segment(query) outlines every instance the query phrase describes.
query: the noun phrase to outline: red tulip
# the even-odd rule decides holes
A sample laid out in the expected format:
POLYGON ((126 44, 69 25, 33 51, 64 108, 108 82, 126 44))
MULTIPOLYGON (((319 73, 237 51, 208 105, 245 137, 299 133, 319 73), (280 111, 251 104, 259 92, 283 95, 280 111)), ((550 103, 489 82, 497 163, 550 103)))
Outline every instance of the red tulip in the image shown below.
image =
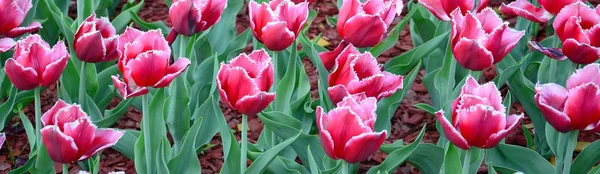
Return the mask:
POLYGON ((333 159, 342 159, 349 163, 357 163, 365 160, 379 148, 386 138, 387 131, 375 132, 374 128, 375 122, 377 117, 375 113, 377 100, 372 97, 366 97, 363 93, 345 97, 342 102, 338 103, 336 108, 326 113, 319 105, 316 110, 317 123, 319 130, 321 143, 326 154, 333 159))
POLYGON ((536 93, 535 98, 537 106, 540 108, 548 123, 560 132, 568 132, 571 130, 585 130, 600 131, 600 105, 597 104, 600 102, 600 78, 599 80, 600 72, 599 64, 594 63, 586 66, 582 69, 578 70, 567 80, 566 89, 558 84, 550 83, 536 86, 536 93))
POLYGON ((177 31, 178 33, 183 35, 190 36, 196 33, 206 30, 215 24, 219 21, 228 1, 226 0, 175 0, 169 10, 169 17, 173 25, 173 29, 177 31))
POLYGON ((89 62, 93 63, 110 61, 118 58, 120 54, 117 48, 118 44, 118 35, 116 35, 115 29, 107 18, 103 17, 98 19, 95 14, 92 14, 80 25, 74 37, 74 42, 73 46, 76 54, 79 59, 85 62, 89 62))
POLYGON ((264 2, 260 5, 253 1, 250 1, 249 7, 250 25, 254 35, 259 41, 263 43, 267 49, 274 51, 280 51, 285 49, 290 46, 299 34, 301 30, 304 26, 308 17, 308 3, 304 2, 297 4, 294 3, 289 0, 272 0, 268 4, 264 2))
POLYGON ((563 44, 562 50, 564 55, 568 57, 573 62, 580 64, 587 64, 595 62, 600 56, 600 15, 598 12, 599 9, 595 10, 583 3, 579 2, 580 3, 575 3, 565 7, 556 17, 553 24, 556 33, 561 40, 563 44))
POLYGON ((27 12, 31 9, 32 5, 32 0, 0 0, 0 18, 0 52, 4 52, 10 50, 15 44, 12 38, 18 37, 26 33, 33 32, 38 30, 42 28, 40 22, 32 22, 29 26, 25 27, 19 27, 22 23, 27 15, 27 12))
POLYGON ((10 58, 6 61, 5 68, 7 75, 13 84, 20 90, 30 90, 40 86, 46 87, 55 83, 61 75, 67 64, 67 62, 70 56, 64 43, 60 41, 52 48, 36 34, 34 35, 30 35, 25 38, 23 38, 16 43, 15 50, 12 58, 10 58))
POLYGON ((501 5, 500 10, 503 13, 507 15, 514 16, 519 16, 527 19, 534 22, 543 23, 547 22, 554 16, 543 8, 539 8, 534 5, 527 0, 517 0, 507 5, 503 4, 501 5))
POLYGON ((91 121, 85 112, 81 109, 79 105, 71 105, 67 104, 60 99, 55 105, 42 116, 42 122, 44 127, 41 130, 42 141, 46 147, 49 155, 52 160, 62 163, 70 163, 88 159, 98 152, 114 145, 120 139, 124 132, 111 129, 98 129, 91 121))
POLYGON ((484 8, 488 6, 490 0, 480 0, 478 6, 474 10, 474 4, 475 0, 419 0, 420 3, 439 19, 445 21, 450 21, 451 19, 450 14, 458 9, 465 15, 469 11, 474 11, 481 12, 484 8))
POLYGON ((362 54, 355 49, 355 47, 350 44, 336 59, 333 72, 329 76, 329 85, 328 92, 331 99, 334 103, 340 102, 347 95, 363 93, 368 97, 373 97, 380 99, 388 97, 394 94, 398 90, 402 88, 403 82, 403 77, 388 72, 382 71, 376 60, 369 52, 362 54))
POLYGON ((511 130, 518 126, 521 119, 523 119, 523 115, 511 115, 507 117, 505 108, 502 103, 502 98, 500 93, 494 83, 488 83, 480 86, 474 78, 469 76, 461 90, 459 97, 452 102, 452 122, 449 122, 444 115, 444 110, 436 112, 436 116, 439 121, 448 140, 458 147, 466 150, 473 146, 481 148, 491 148, 496 146, 508 133, 511 130))
POLYGON ((273 83, 274 72, 270 57, 263 49, 253 51, 249 56, 243 53, 229 62, 229 64, 221 64, 221 67, 217 75, 217 83, 221 99, 226 106, 241 113, 252 116, 255 115, 266 108, 275 98, 275 93, 268 93, 273 83))
POLYGON ((372 47, 378 44, 383 38, 389 26, 397 14, 400 14, 403 7, 402 1, 392 0, 368 0, 362 3, 358 0, 344 0, 339 12, 337 23, 337 30, 342 39, 358 47, 372 47))
MULTIPOLYGON (((336 58, 343 52, 346 54, 355 53, 359 53, 352 47, 348 47, 348 43, 344 41, 343 41, 339 43, 339 44, 333 51, 327 52, 323 52, 319 53, 319 57, 320 57, 322 62, 327 70, 331 70, 334 67, 336 58)), ((346 56, 348 55, 343 55, 346 56)))
POLYGON ((479 71, 491 66, 496 63, 500 62, 516 45, 525 32, 510 29, 507 22, 503 22, 501 18, 490 8, 485 8, 481 13, 475 14, 468 13, 463 16, 458 9, 452 13, 452 20, 451 45, 454 56, 458 63, 465 68, 472 70, 479 71))
POLYGON ((118 49, 123 53, 118 62, 118 67, 123 75, 123 81, 120 80, 118 75, 112 77, 115 86, 124 98, 128 98, 142 95, 148 93, 148 87, 161 88, 168 86, 174 78, 186 70, 190 63, 188 59, 180 57, 171 66, 169 63, 171 52, 167 42, 163 37, 160 30, 153 30, 146 32, 142 32, 136 29, 131 28, 127 28, 125 32, 120 36, 118 49))
POLYGON ((578 2, 585 2, 585 0, 538 0, 539 3, 544 9, 553 14, 557 14, 565 7, 571 4, 578 2))

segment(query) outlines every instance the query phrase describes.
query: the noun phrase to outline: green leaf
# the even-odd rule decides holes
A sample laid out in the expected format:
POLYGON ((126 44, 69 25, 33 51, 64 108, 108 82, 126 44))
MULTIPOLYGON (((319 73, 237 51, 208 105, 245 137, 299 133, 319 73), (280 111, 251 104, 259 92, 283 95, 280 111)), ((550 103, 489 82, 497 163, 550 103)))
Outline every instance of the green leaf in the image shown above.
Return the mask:
POLYGON ((397 74, 404 74, 409 72, 412 68, 414 66, 424 58, 430 54, 441 44, 448 39, 449 31, 428 41, 422 45, 414 48, 411 50, 401 55, 396 57, 385 63, 384 67, 386 71, 391 72, 397 74))
POLYGON ((523 147, 512 145, 504 144, 500 144, 496 147, 487 150, 486 160, 486 164, 492 164, 496 166, 512 169, 526 173, 554 173, 554 167, 545 159, 533 150, 523 147))
POLYGON ((187 173, 197 173, 201 171, 201 168, 196 151, 195 144, 197 136, 200 132, 200 128, 202 124, 202 120, 200 119, 195 121, 194 125, 189 130, 186 134, 180 152, 168 162, 168 166, 170 173, 178 174, 187 173))
POLYGON ((167 34, 168 34, 171 29, 167 26, 162 21, 148 22, 145 21, 138 16, 137 12, 131 11, 130 10, 132 20, 141 28, 139 29, 148 30, 161 29, 162 34, 166 35, 167 34))
MULTIPOLYGON (((160 149, 161 144, 162 140, 166 135, 166 130, 164 116, 164 108, 166 100, 165 88, 160 88, 154 95, 151 102, 150 102, 149 106, 143 106, 148 108, 149 113, 144 113, 142 120, 148 120, 151 122, 146 122, 142 121, 142 130, 140 136, 135 144, 136 170, 141 172, 139 173, 152 173, 156 172, 158 166, 154 164, 147 164, 148 162, 144 159, 151 159, 151 161, 157 161, 157 153, 160 149), (149 134, 144 134, 143 124, 146 124, 153 129, 147 130, 149 134), (150 148, 145 147, 145 138, 150 138, 149 144, 150 148), (145 151, 149 151, 151 156, 147 156, 145 151), (146 169, 151 170, 146 172, 146 169), (140 160, 137 158, 140 157, 140 160), (143 118, 148 117, 150 118, 143 118)), ((144 97, 150 97, 148 96, 141 96, 144 97)))
POLYGON ((32 173, 55 173, 54 165, 54 161, 49 157, 47 150, 45 146, 39 146, 39 150, 37 155, 35 159, 35 163, 34 168, 29 171, 32 173))
POLYGON ((406 160, 408 162, 417 168, 424 174, 438 174, 444 161, 444 149, 438 146, 431 144, 420 144, 411 154, 406 160))
POLYGON ((389 34, 388 37, 383 40, 375 46, 369 51, 375 57, 377 57, 387 50, 395 45, 398 41, 400 34, 400 33, 408 23, 415 12, 417 11, 415 7, 409 11, 409 12, 393 29, 389 34))
POLYGON ((36 133, 34 128, 32 124, 28 118, 24 115, 22 110, 19 109, 19 116, 24 128, 25 129, 29 144, 30 149, 35 149, 36 145, 37 145, 36 138, 36 133))
POLYGON ((453 90, 456 84, 454 76, 455 74, 457 63, 453 56, 452 51, 451 44, 447 44, 447 48, 446 49, 444 62, 439 72, 435 75, 434 82, 435 89, 438 91, 441 97, 442 106, 449 102, 451 99, 453 90))
POLYGON ((0 130, 3 130, 5 123, 9 117, 13 108, 15 104, 15 101, 18 96, 17 95, 17 88, 13 86, 10 89, 10 94, 9 92, 8 98, 5 102, 0 105, 0 130))
POLYGON ((436 112, 438 111, 432 106, 426 103, 418 103, 414 105, 414 107, 419 109, 425 111, 431 115, 435 115, 435 111, 436 112))
POLYGON ((173 139, 174 143, 174 152, 177 153, 182 145, 184 136, 190 128, 190 122, 191 112, 188 104, 190 103, 190 98, 188 94, 188 89, 186 81, 184 76, 177 77, 171 84, 169 88, 172 94, 167 99, 164 111, 167 118, 166 122, 170 133, 173 139))
POLYGON ((386 159, 380 164, 371 168, 367 173, 369 174, 386 173, 390 173, 394 172, 399 165, 403 163, 405 159, 409 157, 414 150, 418 147, 423 137, 424 133, 426 129, 426 125, 424 125, 418 137, 414 142, 407 146, 403 148, 396 150, 391 153, 389 153, 386 159))
POLYGON ((324 66, 313 43, 310 40, 305 34, 301 34, 299 38, 303 47, 303 49, 310 60, 313 64, 317 68, 319 76, 318 84, 321 107, 323 107, 326 112, 331 109, 335 106, 331 101, 327 92, 328 86, 328 80, 329 72, 324 66))
POLYGON ((136 5, 131 7, 121 11, 121 12, 118 16, 113 19, 112 24, 117 32, 117 33, 121 33, 130 23, 133 18, 132 13, 136 14, 139 13, 140 10, 144 3, 144 0, 142 0, 136 5))
POLYGON ((101 119, 93 122, 99 127, 104 128, 110 127, 122 117, 133 102, 133 99, 129 98, 130 99, 123 100, 114 108, 110 110, 105 110, 104 113, 104 117, 101 119))
POLYGON ((312 174, 319 174, 321 173, 317 164, 315 161, 315 160, 310 149, 310 146, 308 146, 307 149, 308 158, 309 162, 310 172, 312 174))
POLYGON ((200 119, 203 120, 202 125, 200 128, 200 133, 199 131, 198 136, 196 139, 196 149, 205 144, 209 143, 212 138, 219 130, 219 124, 215 124, 222 116, 222 114, 218 104, 212 97, 209 97, 200 107, 196 109, 198 115, 193 118, 196 120, 200 119))
MULTIPOLYGON (((246 170, 244 173, 261 173, 265 171, 267 165, 269 165, 274 159, 277 155, 280 152, 298 139, 302 133, 301 134, 301 130, 297 135, 286 140, 273 147, 267 151, 259 157, 254 161, 252 163, 246 170)), ((249 143, 247 142, 241 142, 244 143, 249 143)))
POLYGON ((112 148, 118 151, 122 154, 126 156, 128 159, 132 160, 136 159, 134 157, 134 148, 133 144, 136 144, 136 140, 137 140, 140 134, 140 132, 139 131, 131 130, 125 130, 125 132, 123 135, 116 144, 112 146, 112 148))
POLYGON ((233 38, 235 38, 237 31, 235 27, 236 17, 237 15, 244 5, 243 0, 228 0, 226 7, 222 15, 221 14, 221 19, 218 23, 211 27, 210 34, 208 35, 208 39, 211 44, 216 52, 220 54, 223 54, 225 50, 228 46, 233 38))
POLYGON ((456 148, 453 144, 449 143, 448 142, 448 146, 446 150, 443 165, 443 170, 445 174, 458 174, 462 172, 462 167, 461 160, 458 148, 456 148))
POLYGON ((12 170, 7 173, 10 174, 21 174, 28 173, 33 167, 34 166, 36 157, 37 157, 36 154, 30 154, 30 159, 22 166, 18 168, 12 170))
POLYGON ((91 15, 94 11, 94 0, 77 0, 77 10, 78 22, 79 24, 83 23, 83 20, 91 15))
POLYGON ((592 169, 600 160, 600 155, 596 155, 598 154, 596 153, 600 151, 600 141, 595 141, 595 142, 587 146, 575 159, 572 164, 570 173, 586 173, 592 169))

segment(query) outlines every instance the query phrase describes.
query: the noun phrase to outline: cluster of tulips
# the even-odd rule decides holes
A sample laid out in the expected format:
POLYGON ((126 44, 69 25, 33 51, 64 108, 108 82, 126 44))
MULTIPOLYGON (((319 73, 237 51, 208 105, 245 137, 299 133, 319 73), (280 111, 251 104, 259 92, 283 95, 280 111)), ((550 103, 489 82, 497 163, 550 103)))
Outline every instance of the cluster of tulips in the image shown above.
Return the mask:
MULTIPOLYGON (((22 91, 34 90, 35 129, 27 132, 31 149, 29 162, 15 172, 51 173, 55 170, 47 159, 64 164, 63 172, 69 172, 69 165, 77 163, 92 173, 99 173, 99 152, 125 141, 136 144, 125 144, 131 151, 116 148, 123 153, 131 152, 137 173, 199 173, 198 151, 219 131, 224 145, 224 164, 221 173, 282 173, 284 169, 301 173, 356 173, 358 166, 378 150, 389 154, 385 160, 367 173, 392 173, 407 160, 424 173, 476 173, 484 160, 490 172, 567 173, 590 170, 599 160, 591 151, 600 148, 600 144, 593 143, 573 161, 573 152, 580 131, 600 132, 600 64, 595 63, 600 57, 600 8, 595 9, 583 0, 517 0, 498 8, 503 15, 520 17, 514 29, 489 5, 489 0, 420 0, 416 3, 408 2, 409 13, 399 22, 394 22, 406 7, 402 0, 338 0, 339 15, 329 20, 342 40, 331 52, 325 49, 306 36, 306 29, 317 14, 310 8, 315 0, 293 0, 249 1, 247 6, 250 28, 235 38, 222 36, 227 25, 219 26, 223 21, 235 19, 243 0, 168 0, 171 27, 141 21, 131 6, 113 20, 96 14, 105 2, 100 0, 78 1, 78 16, 75 20, 65 17, 54 2, 25 0, 0 0, 0 53, 13 55, 2 64, 6 75, 14 87, 22 91), (437 145, 422 145, 423 130, 413 144, 405 145, 399 140, 392 144, 384 144, 391 131, 390 120, 423 64, 427 75, 422 79, 434 103, 415 106, 437 117, 437 129, 443 134, 437 145), (100 112, 86 85, 91 77, 96 77, 96 67, 114 67, 111 88, 117 91, 124 103, 141 98, 135 106, 142 110, 141 130, 134 133, 110 128, 92 115, 100 112), (415 48, 381 66, 376 58, 398 41, 398 34, 409 21, 415 48), (216 102, 216 97, 228 108, 241 114, 241 140, 237 143, 231 133, 216 102), (311 98, 302 61, 305 56, 318 68, 318 99, 311 98), (64 75, 69 66, 78 71, 79 89, 77 99, 71 99, 65 87, 64 75), (265 126, 256 145, 247 140, 248 116, 260 118, 265 126), (46 112, 42 113, 40 92, 51 86, 58 86, 59 100, 46 112), (519 127, 523 128, 530 147, 507 145, 502 140, 519 127), (510 106, 516 99, 523 105, 535 128, 535 140, 523 122, 525 113, 513 114, 510 106), (548 41, 536 42, 539 24, 552 22, 547 28, 555 33, 548 41), (481 71, 495 66, 499 73, 495 81, 479 84, 481 71), (28 13, 44 6, 52 20, 32 21, 28 13), (64 37, 47 37, 42 29, 54 21, 64 37), (254 37, 252 53, 239 53, 249 39, 251 33, 254 37), (114 24, 126 18, 136 21, 138 28, 114 24), (506 82, 510 90, 504 99, 500 89, 506 82), (65 37, 52 46, 46 41, 65 37), (241 42, 241 48, 225 52, 241 42), (554 159, 554 166, 546 159, 554 159)), ((0 133, 0 146, 7 136, 0 133)), ((24 126, 30 124, 21 116, 24 126)))

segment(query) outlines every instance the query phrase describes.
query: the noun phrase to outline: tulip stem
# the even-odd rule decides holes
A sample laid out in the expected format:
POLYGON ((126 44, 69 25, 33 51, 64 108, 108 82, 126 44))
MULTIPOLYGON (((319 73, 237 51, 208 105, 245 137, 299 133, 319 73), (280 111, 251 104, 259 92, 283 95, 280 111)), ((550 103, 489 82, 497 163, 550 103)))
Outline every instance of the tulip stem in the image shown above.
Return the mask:
POLYGON ((86 108, 85 105, 86 91, 85 87, 86 77, 86 62, 81 61, 80 73, 80 77, 79 90, 79 99, 78 101, 81 106, 85 109, 86 108))
MULTIPOLYGON (((556 81, 555 77, 556 77, 557 60, 553 59, 550 59, 550 72, 549 79, 548 83, 552 83, 556 81)), ((553 38, 552 47, 556 47, 555 48, 559 47, 560 41, 560 40, 556 34, 555 36, 557 37, 553 38)))
POLYGON ((472 149, 468 149, 470 150, 465 150, 465 156, 463 161, 462 174, 469 174, 471 161, 472 153, 472 149))
POLYGON ((153 163, 152 152, 152 146, 151 148, 152 143, 150 129, 151 129, 149 111, 149 96, 147 95, 142 95, 142 127, 144 142, 146 169, 147 172, 152 172, 152 167, 150 167, 156 163, 154 161, 153 163))
POLYGON ((241 167, 241 173, 244 173, 246 169, 247 151, 247 116, 246 114, 242 114, 241 141, 240 140, 241 148, 241 167))
POLYGON ((68 164, 67 163, 63 163, 62 169, 63 167, 62 173, 64 174, 68 174, 69 173, 68 169, 69 171, 68 166, 68 164))
POLYGON ((37 138, 37 142, 36 144, 38 148, 38 153, 41 148, 41 125, 42 127, 41 118, 41 102, 40 98, 41 87, 38 87, 34 89, 34 95, 35 113, 35 122, 36 134, 38 134, 37 138))
POLYGON ((560 133, 559 131, 559 135, 557 145, 557 151, 555 155, 556 159, 555 160, 556 163, 555 168, 555 173, 557 174, 561 174, 563 171, 564 158, 565 154, 564 155, 565 148, 566 134, 564 133, 560 133))
POLYGON ((272 60, 274 71, 274 82, 275 88, 272 89, 276 89, 276 85, 277 86, 279 82, 279 78, 278 57, 279 52, 277 51, 273 51, 272 54, 272 60))
POLYGON ((568 140, 564 143, 568 143, 566 145, 567 148, 565 152, 565 156, 563 157, 564 161, 563 163, 564 165, 563 172, 561 173, 565 174, 569 174, 572 162, 573 152, 577 143, 578 134, 578 130, 573 130, 568 133, 564 133, 566 134, 566 138, 564 139, 568 140))
POLYGON ((343 160, 341 160, 342 166, 342 170, 341 174, 349 174, 350 170, 349 172, 349 163, 343 160))

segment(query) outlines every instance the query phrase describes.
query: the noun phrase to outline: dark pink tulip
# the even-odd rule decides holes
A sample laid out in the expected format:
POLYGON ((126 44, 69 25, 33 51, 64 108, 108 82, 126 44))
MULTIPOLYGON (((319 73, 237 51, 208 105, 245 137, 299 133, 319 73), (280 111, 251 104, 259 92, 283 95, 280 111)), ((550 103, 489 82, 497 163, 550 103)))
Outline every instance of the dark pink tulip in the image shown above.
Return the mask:
POLYGON ((568 132, 571 130, 585 130, 600 131, 600 105, 597 104, 600 102, 600 78, 599 80, 600 72, 599 64, 594 63, 586 66, 582 69, 578 70, 567 80, 567 89, 557 84, 551 83, 536 86, 536 93, 535 98, 537 105, 540 109, 545 117, 548 123, 552 125, 555 129, 561 132, 568 132))
POLYGON ((342 41, 333 51, 327 52, 323 52, 319 53, 319 57, 320 57, 322 62, 327 70, 331 70, 334 67, 336 58, 343 52, 346 54, 353 53, 358 53, 356 49, 352 49, 351 47, 348 47, 348 43, 344 41, 342 41))
POLYGON ((37 31, 41 28, 41 24, 38 22, 32 22, 29 26, 25 27, 19 27, 22 23, 27 15, 27 13, 32 7, 32 0, 0 0, 0 19, 0 52, 4 52, 10 50, 15 44, 12 38, 18 37, 26 33, 37 31))
POLYGON ((145 33, 133 28, 127 28, 125 32, 119 37, 119 44, 118 49, 123 53, 118 62, 118 67, 123 76, 123 81, 120 80, 118 75, 112 77, 115 86, 119 91, 123 98, 128 98, 138 96, 148 93, 148 87, 161 88, 168 86, 174 78, 186 70, 190 63, 188 59, 181 57, 176 60, 172 65, 169 65, 171 53, 170 47, 159 30, 152 30, 145 33))
POLYGON ((260 5, 253 1, 250 1, 249 6, 250 25, 254 35, 258 40, 264 44, 267 49, 274 51, 280 51, 285 49, 290 46, 297 37, 304 26, 308 17, 308 2, 303 2, 296 4, 288 0, 272 0, 268 4, 264 2, 260 5))
POLYGON ((403 7, 402 1, 392 0, 368 0, 362 3, 358 0, 344 0, 339 13, 337 23, 337 30, 342 39, 358 47, 372 47, 378 44, 383 38, 395 16, 400 13, 403 7))
POLYGON ((377 150, 382 144, 386 138, 387 131, 375 132, 374 127, 377 116, 375 112, 377 99, 372 97, 366 97, 363 93, 345 97, 342 102, 338 103, 336 108, 326 113, 319 105, 316 110, 317 123, 319 130, 321 143, 326 154, 333 159, 342 159, 349 163, 357 163, 365 160, 377 150))
POLYGON ((74 104, 70 105, 60 100, 55 105, 42 116, 43 127, 41 131, 42 140, 48 151, 49 156, 53 161, 63 163, 70 163, 88 159, 98 152, 114 145, 120 139, 124 132, 111 129, 99 129, 91 121, 85 112, 81 109, 79 105, 74 104))
POLYGON ((303 2, 307 2, 310 6, 311 5, 317 0, 291 0, 292 2, 298 4, 303 2))
POLYGON ((80 25, 74 37, 74 42, 73 46, 76 54, 79 59, 85 62, 89 62, 93 63, 110 61, 119 58, 120 54, 117 48, 118 46, 118 35, 116 35, 115 29, 107 18, 103 17, 98 19, 95 14, 92 14, 80 25))
POLYGON ((275 98, 275 93, 268 93, 273 83, 274 72, 270 56, 262 49, 260 50, 256 50, 249 55, 243 53, 229 62, 229 64, 221 64, 221 67, 217 75, 217 83, 220 96, 222 101, 231 109, 250 116, 254 116, 255 115, 267 107, 275 98))
POLYGON ((539 8, 534 5, 527 0, 518 0, 513 2, 512 1, 509 5, 502 4, 500 8, 500 11, 506 15, 515 16, 519 16, 527 19, 534 22, 543 23, 547 22, 554 16, 543 8, 539 8))
POLYGON ((35 34, 36 35, 30 35, 25 38, 23 38, 16 43, 15 50, 12 58, 10 58, 6 61, 5 68, 7 75, 13 84, 20 90, 30 90, 40 86, 45 87, 49 86, 55 83, 61 75, 67 64, 67 62, 70 56, 64 43, 60 40, 54 47, 50 47, 49 44, 42 40, 39 35, 35 34))
POLYGON ((169 10, 169 17, 173 25, 173 29, 177 31, 178 33, 183 35, 190 36, 196 33, 206 30, 212 26, 219 21, 228 1, 226 0, 174 0, 172 5, 169 10))
POLYGON ((538 3, 546 10, 551 13, 556 15, 557 14, 565 7, 571 4, 578 2, 585 2, 585 0, 538 0, 538 3))
POLYGON ((508 27, 508 23, 503 21, 491 8, 485 8, 482 12, 475 14, 468 13, 463 16, 458 9, 452 13, 452 20, 451 45, 454 56, 458 63, 464 67, 471 70, 480 71, 501 61, 516 45, 525 32, 512 29, 508 27))
POLYGON ((553 24, 556 33, 561 40, 563 44, 562 50, 564 55, 568 57, 573 62, 580 64, 588 64, 596 61, 600 56, 600 15, 597 10, 592 9, 584 3, 580 2, 566 6, 556 17, 553 24))
POLYGON ((478 6, 474 10, 474 0, 419 0, 419 4, 420 3, 439 19, 445 21, 450 21, 451 19, 450 14, 458 9, 465 15, 469 11, 475 11, 479 12, 489 5, 489 0, 480 0, 478 6))
POLYGON ((398 75, 383 71, 374 57, 369 52, 362 54, 355 49, 355 47, 351 44, 336 58, 333 72, 329 76, 329 84, 328 93, 333 103, 341 102, 344 97, 349 95, 363 93, 368 97, 373 97, 380 99, 388 97, 394 94, 398 90, 402 88, 403 82, 403 77, 398 75))
POLYGON ((473 77, 469 76, 461 90, 459 97, 452 102, 452 122, 449 122, 444 115, 444 110, 436 112, 436 116, 439 121, 448 140, 458 147, 466 150, 473 146, 481 148, 491 148, 496 146, 508 133, 511 130, 518 126, 524 115, 511 115, 507 117, 505 108, 502 103, 502 98, 500 93, 494 83, 488 83, 480 86, 473 77))

